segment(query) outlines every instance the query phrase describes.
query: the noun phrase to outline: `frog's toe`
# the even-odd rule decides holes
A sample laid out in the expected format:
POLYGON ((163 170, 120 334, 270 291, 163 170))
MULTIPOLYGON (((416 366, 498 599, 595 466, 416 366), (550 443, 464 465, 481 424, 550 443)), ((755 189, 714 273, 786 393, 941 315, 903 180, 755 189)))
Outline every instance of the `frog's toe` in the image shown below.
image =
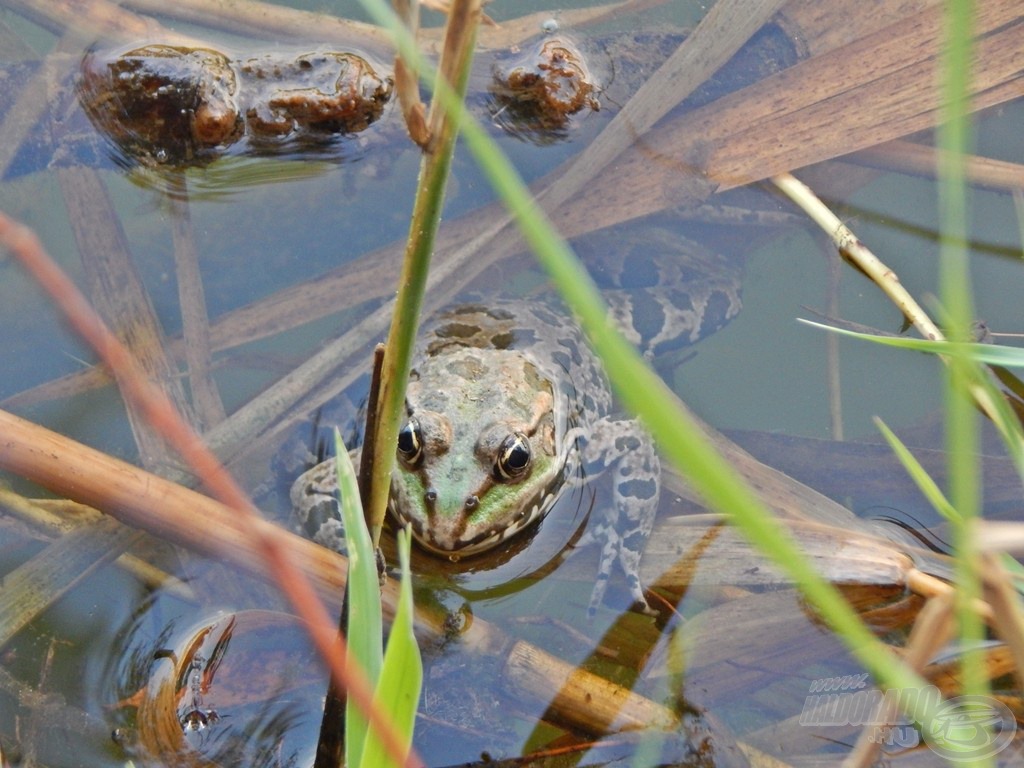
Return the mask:
POLYGON ((598 609, 603 603, 608 583, 609 576, 606 574, 599 573, 595 582, 591 595, 587 611, 587 615, 588 619, 593 619, 596 614, 598 609))
POLYGON ((592 541, 600 541, 602 545, 598 570, 587 611, 589 618, 593 618, 598 608, 602 605, 610 577, 621 546, 621 540, 613 525, 607 522, 602 522, 583 537, 578 545, 584 545, 589 542, 583 541, 589 536, 592 541))
MULTIPOLYGON (((617 554, 618 561, 626 574, 626 584, 633 599, 633 609, 652 616, 657 615, 657 611, 650 607, 645 596, 639 573, 640 557, 634 553, 619 548, 617 554)), ((592 619, 604 602, 604 595, 608 588, 608 582, 611 577, 611 572, 616 556, 616 552, 608 552, 606 546, 601 553, 601 563, 598 568, 597 577, 594 581, 594 588, 590 594, 590 603, 587 607, 587 617, 592 619)))
POLYGON ((619 553, 620 564, 626 576, 627 585, 633 600, 634 609, 648 615, 656 616, 658 612, 651 608, 647 601, 639 574, 640 553, 623 547, 619 553))
POLYGON ((593 533, 587 532, 591 538, 602 542, 602 546, 598 570, 587 611, 588 618, 593 618, 603 602, 616 559, 626 577, 627 586, 633 599, 634 608, 648 615, 656 615, 647 602, 644 593, 644 589, 639 576, 640 550, 631 548, 630 538, 623 539, 612 524, 605 522, 592 529, 593 533))

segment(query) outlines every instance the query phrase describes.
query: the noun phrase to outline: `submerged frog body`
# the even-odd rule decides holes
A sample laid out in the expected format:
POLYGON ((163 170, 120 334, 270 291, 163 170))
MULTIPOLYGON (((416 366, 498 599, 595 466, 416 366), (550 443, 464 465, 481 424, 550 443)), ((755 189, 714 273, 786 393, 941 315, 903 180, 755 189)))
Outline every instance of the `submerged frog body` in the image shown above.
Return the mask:
MULTIPOLYGON (((601 603, 614 563, 620 563, 635 603, 647 608, 638 574, 641 553, 652 526, 659 500, 660 464, 650 436, 636 420, 617 415, 605 373, 570 316, 543 301, 505 300, 458 306, 441 313, 421 334, 406 396, 406 420, 398 438, 396 466, 392 476, 389 511, 398 524, 408 524, 421 547, 452 560, 491 549, 545 517, 560 496, 607 471, 612 471, 613 498, 598 507, 600 517, 578 544, 602 543, 599 571, 589 608, 592 612, 601 603)), ((305 532, 329 547, 344 545, 337 507, 334 462, 330 459, 301 476, 292 487, 292 502, 305 532)), ((692 282, 684 300, 698 328, 709 314, 722 313, 710 326, 717 327, 740 310, 736 274, 733 270, 692 282)), ((639 286, 617 297, 613 316, 626 322, 626 332, 648 351, 665 343, 666 330, 625 318, 626 308, 638 304, 639 286)), ((676 236, 673 247, 706 267, 728 267, 722 258, 676 236)), ((690 326, 677 328, 675 336, 688 340, 699 331, 690 326)), ((679 320, 684 314, 662 314, 668 320, 679 320)), ((680 254, 674 251, 667 260, 678 262, 680 254)))

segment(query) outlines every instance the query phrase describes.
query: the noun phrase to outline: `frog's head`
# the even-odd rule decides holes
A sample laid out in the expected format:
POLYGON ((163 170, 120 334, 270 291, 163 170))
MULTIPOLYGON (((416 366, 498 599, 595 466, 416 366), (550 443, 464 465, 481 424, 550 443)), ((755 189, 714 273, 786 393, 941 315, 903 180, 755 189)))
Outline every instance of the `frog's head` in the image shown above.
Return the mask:
POLYGON ((511 351, 465 350, 426 364, 413 374, 407 396, 407 419, 398 437, 396 468, 392 478, 390 509, 400 524, 410 524, 415 536, 424 548, 452 559, 488 550, 543 517, 555 501, 565 462, 557 445, 564 430, 558 427, 553 385, 531 362, 511 351))

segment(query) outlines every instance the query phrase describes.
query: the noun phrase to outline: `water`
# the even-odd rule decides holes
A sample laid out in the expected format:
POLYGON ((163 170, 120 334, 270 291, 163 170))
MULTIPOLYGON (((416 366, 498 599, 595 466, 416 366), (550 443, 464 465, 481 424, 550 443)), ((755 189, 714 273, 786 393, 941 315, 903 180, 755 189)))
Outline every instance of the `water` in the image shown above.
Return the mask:
MULTIPOLYGON (((777 584, 753 586, 745 599, 726 600, 722 590, 704 583, 688 589, 678 608, 695 621, 660 628, 636 614, 602 611, 590 625, 583 620, 597 558, 591 549, 549 574, 545 568, 582 520, 590 500, 582 499, 570 514, 549 522, 501 565, 486 560, 451 567, 417 555, 421 601, 469 621, 485 619, 565 660, 612 676, 659 702, 689 701, 725 724, 690 723, 691 734, 710 727, 720 762, 726 764, 735 732, 751 743, 771 743, 760 729, 799 714, 809 680, 857 672, 834 638, 818 630, 795 594, 777 584)), ((189 174, 190 208, 208 312, 214 321, 285 288, 341 268, 405 236, 419 152, 398 138, 387 143, 355 139, 340 161, 238 157, 189 174)), ((144 587, 123 571, 107 568, 88 578, 0 649, 4 670, 31 686, 60 694, 92 717, 85 735, 43 739, 46 711, 16 706, 8 692, 0 695, 0 744, 8 754, 20 734, 20 751, 44 765, 122 765, 126 754, 106 736, 112 727, 134 728, 131 713, 113 706, 142 683, 157 651, 220 610, 283 608, 280 598, 243 575, 200 558, 176 559, 155 550, 150 558, 189 580, 194 593, 188 600, 144 587)), ((662 367, 674 389, 701 416, 719 428, 827 440, 836 436, 827 387, 825 334, 794 322, 828 306, 831 251, 808 223, 751 231, 679 220, 679 232, 745 258, 744 312, 728 327, 662 367)), ((536 725, 547 703, 510 696, 490 657, 479 657, 455 639, 426 648, 428 675, 416 746, 430 765, 473 760, 483 749, 505 757, 547 743, 555 729, 536 725)), ((845 341, 840 343, 841 418, 845 437, 874 439, 873 415, 931 447, 939 445, 940 374, 937 361, 845 341)), ((935 292, 936 202, 931 180, 877 172, 834 201, 838 211, 919 297, 935 292)), ((0 263, 1 350, 9 363, 0 374, 0 398, 78 371, 92 358, 13 261, 0 263)), ((98 170, 154 308, 168 336, 181 332, 169 209, 158 183, 106 161, 98 170)), ((375 307, 365 291, 307 325, 215 352, 215 379, 231 412, 375 307)), ((1019 331, 1019 230, 1009 195, 974 191, 971 197, 974 277, 979 313, 995 331, 1019 331)), ((82 284, 85 279, 55 168, 40 168, 0 183, 0 209, 34 227, 51 254, 82 284)), ((17 413, 117 456, 136 460, 134 443, 118 398, 108 388, 12 409, 17 413)), ((555 168, 601 129, 607 114, 579 119, 568 140, 542 146, 506 136, 499 141, 530 180, 555 168)), ((896 333, 901 318, 865 279, 844 266, 838 291, 841 317, 896 333)), ((977 152, 1013 162, 1021 157, 1020 105, 1012 104, 981 116, 977 152)), ((449 223, 493 199, 469 157, 456 157, 445 218, 449 223)), ((1 517, 0 572, 8 572, 41 550, 8 515, 1 517)), ((527 290, 541 282, 524 256, 483 279, 527 290)), ((263 480, 278 437, 237 468, 251 486, 263 480)), ((832 494, 859 510, 879 501, 853 485, 832 494)), ((758 188, 744 200, 776 212, 791 209, 771 192, 758 188)), ((795 755, 822 750, 821 742, 806 744, 789 735, 785 751, 795 755)), ((612 583, 608 604, 617 609, 629 602, 621 581, 612 583)), ((644 20, 653 25, 692 9, 675 6, 644 20)), ((384 268, 373 288, 387 295, 392 268, 384 268)), ((691 509, 667 492, 665 514, 691 509)), ((825 460, 808 475, 828 476, 831 465, 825 460)), ((824 728, 829 740, 853 738, 824 728)), ((599 750, 586 760, 611 759, 599 750)), ((18 479, 17 488, 38 493, 18 479)))

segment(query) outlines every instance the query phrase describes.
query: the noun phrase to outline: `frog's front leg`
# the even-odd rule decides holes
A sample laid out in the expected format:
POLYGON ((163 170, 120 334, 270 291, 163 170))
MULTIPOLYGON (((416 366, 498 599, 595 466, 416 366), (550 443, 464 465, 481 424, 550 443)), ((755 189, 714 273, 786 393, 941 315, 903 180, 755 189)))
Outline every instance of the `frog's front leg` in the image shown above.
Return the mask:
POLYGON ((602 515, 597 524, 578 542, 577 546, 598 542, 602 544, 598 574, 587 613, 593 615, 603 600, 610 574, 617 559, 624 573, 633 599, 647 613, 654 613, 647 604, 639 574, 640 560, 655 519, 660 493, 660 464, 651 437, 636 419, 618 419, 607 417, 593 425, 590 438, 583 448, 583 464, 590 470, 613 468, 613 504, 601 504, 602 515))
POLYGON ((346 554, 346 540, 338 495, 337 470, 336 458, 331 457, 303 473, 291 486, 290 497, 293 512, 299 533, 328 548, 342 554, 346 554))

